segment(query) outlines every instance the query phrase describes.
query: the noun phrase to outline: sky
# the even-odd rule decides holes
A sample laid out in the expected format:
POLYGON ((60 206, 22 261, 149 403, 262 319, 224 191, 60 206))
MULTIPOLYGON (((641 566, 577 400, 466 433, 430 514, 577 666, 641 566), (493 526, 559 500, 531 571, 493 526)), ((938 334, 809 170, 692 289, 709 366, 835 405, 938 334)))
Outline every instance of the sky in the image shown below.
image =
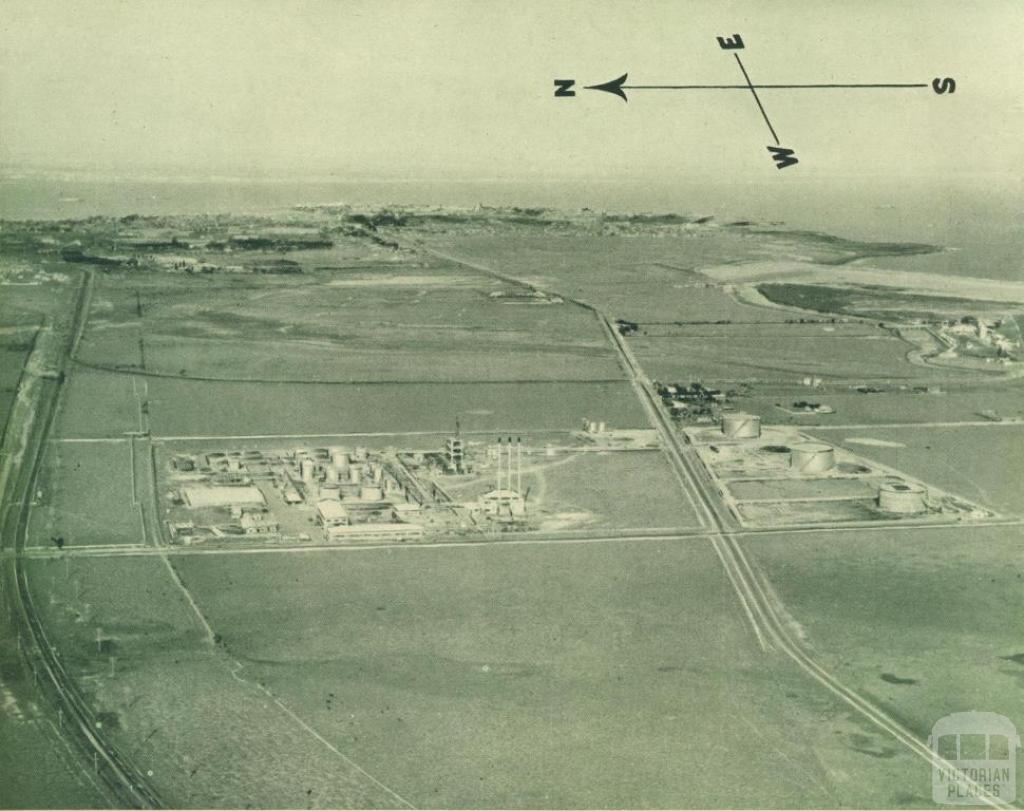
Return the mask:
POLYGON ((861 82, 930 82, 935 77, 955 77, 956 93, 940 96, 930 90, 761 90, 761 98, 783 145, 796 150, 804 177, 821 181, 848 178, 981 183, 1016 189, 1024 161, 1024 108, 1020 64, 1024 3, 1015 1, 917 0, 698 2, 536 0, 283 2, 226 0, 80 3, 4 0, 0 24, 0 162, 130 172, 153 170, 200 174, 397 178, 597 179, 669 182, 699 177, 731 182, 780 182, 766 149, 773 141, 750 94, 745 91, 635 91, 627 104, 607 94, 584 90, 572 98, 554 98, 553 79, 572 78, 580 85, 604 82, 628 71, 631 84, 742 82, 735 57, 719 48, 715 37, 740 33, 747 47, 740 54, 754 83, 861 82))

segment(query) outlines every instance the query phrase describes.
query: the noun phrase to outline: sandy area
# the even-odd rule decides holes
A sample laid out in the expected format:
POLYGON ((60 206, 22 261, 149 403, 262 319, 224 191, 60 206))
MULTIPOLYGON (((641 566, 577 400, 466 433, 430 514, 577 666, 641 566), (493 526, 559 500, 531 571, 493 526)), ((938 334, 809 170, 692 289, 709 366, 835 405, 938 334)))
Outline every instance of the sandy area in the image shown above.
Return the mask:
POLYGON ((830 266, 793 262, 761 262, 741 265, 712 266, 701 270, 703 274, 719 282, 736 284, 765 282, 778 280, 791 283, 848 285, 876 285, 894 288, 917 294, 947 296, 977 300, 1017 303, 1024 303, 1024 282, 994 280, 976 277, 958 276, 893 270, 854 265, 830 266))

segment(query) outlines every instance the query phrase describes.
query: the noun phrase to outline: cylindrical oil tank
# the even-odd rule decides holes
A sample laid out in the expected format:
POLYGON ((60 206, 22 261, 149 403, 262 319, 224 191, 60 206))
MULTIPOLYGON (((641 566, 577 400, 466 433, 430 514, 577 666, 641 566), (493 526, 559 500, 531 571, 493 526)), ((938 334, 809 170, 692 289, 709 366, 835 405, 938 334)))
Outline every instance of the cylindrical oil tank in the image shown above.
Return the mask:
POLYGON ((901 514, 914 514, 926 512, 927 508, 927 489, 920 485, 903 482, 885 482, 880 485, 878 493, 878 507, 885 512, 901 514))
POLYGON ((607 424, 604 420, 597 423, 597 432, 601 434, 606 433, 607 429, 607 424))
POLYGON ((310 483, 315 479, 315 462, 311 459, 302 459, 300 463, 300 474, 303 482, 310 483))
POLYGON ((362 481, 362 467, 354 465, 349 468, 349 483, 357 484, 362 481))
POLYGON ((349 462, 347 450, 343 447, 335 446, 329 449, 331 462, 337 469, 342 470, 346 468, 349 462))
POLYGON ((799 473, 810 474, 826 472, 832 469, 835 465, 834 448, 824 443, 808 442, 793 445, 791 451, 791 469, 799 473))
POLYGON ((738 413, 727 413, 722 415, 721 428, 722 432, 726 437, 740 439, 759 437, 761 432, 760 416, 738 413))
POLYGON ((364 501, 379 501, 383 499, 382 487, 375 485, 363 485, 360 492, 360 499, 364 501))
POLYGON ((339 476, 338 469, 332 464, 325 466, 326 482, 330 484, 337 484, 339 480, 339 476))

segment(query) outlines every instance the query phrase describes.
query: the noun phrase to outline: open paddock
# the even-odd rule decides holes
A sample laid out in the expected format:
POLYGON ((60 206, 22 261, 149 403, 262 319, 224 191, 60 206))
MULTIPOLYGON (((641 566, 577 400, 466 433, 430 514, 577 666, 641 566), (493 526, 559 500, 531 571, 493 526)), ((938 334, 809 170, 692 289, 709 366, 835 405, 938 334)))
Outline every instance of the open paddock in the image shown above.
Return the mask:
POLYGON ((99 371, 71 365, 56 425, 55 436, 88 438, 121 437, 128 431, 139 431, 142 426, 140 410, 145 390, 145 381, 132 375, 99 371))
POLYGON ((760 654, 711 545, 701 541, 582 545, 509 546, 497 544, 449 549, 406 548, 352 553, 181 559, 182 573, 228 653, 243 663, 245 677, 261 681, 338 748, 419 807, 690 807, 895 805, 897 796, 927 796, 927 766, 922 763, 920 792, 906 784, 916 762, 839 707, 780 659, 760 654), (736 779, 723 780, 723 751, 732 764, 742 764, 736 779), (888 749, 887 758, 866 757, 863 749, 888 749), (839 772, 858 776, 837 784, 828 776, 839 772))
MULTIPOLYGON (((63 536, 68 547, 101 544, 132 544, 144 542, 141 518, 133 499, 132 466, 129 441, 111 443, 72 443, 52 442, 47 446, 38 486, 43 495, 33 510, 29 538, 31 545, 51 546, 51 536, 63 536)), ((145 459, 140 454, 136 462, 145 459)))
POLYGON ((938 431, 927 427, 891 429, 872 428, 867 431, 830 430, 817 432, 819 437, 865 457, 904 471, 921 480, 1006 514, 1021 513, 1021 483, 1024 479, 1024 460, 1019 453, 1007 453, 1008 449, 1024 448, 1024 425, 1003 425, 994 423, 989 426, 945 427, 938 431), (886 444, 869 444, 848 441, 865 438, 886 444))
POLYGON ((411 284, 421 277, 391 276, 395 284, 383 284, 379 278, 359 279, 360 285, 337 280, 323 284, 301 283, 290 289, 273 284, 186 290, 179 287, 105 290, 93 301, 92 316, 78 351, 81 361, 96 365, 147 370, 155 374, 218 379, 355 381, 415 380, 612 379, 622 375, 600 325, 589 311, 569 305, 505 296, 509 287, 485 278, 467 277, 461 286, 411 284))
POLYGON ((761 534, 744 539, 744 545, 798 626, 814 656, 848 685, 896 715, 923 741, 938 718, 955 711, 986 710, 1015 719, 1024 718, 1024 660, 1018 618, 1024 614, 1023 568, 1019 550, 1024 539, 1020 527, 948 528, 931 527, 880 532, 838 532, 761 534))
POLYGON ((610 426, 624 428, 647 428, 645 416, 629 383, 588 383, 374 384, 356 385, 208 382, 149 377, 150 411, 154 434, 159 437, 217 435, 318 434, 361 432, 393 432, 398 425, 409 431, 453 432, 457 416, 466 430, 518 431, 576 429, 582 416, 606 420, 610 426))
POLYGON ((27 577, 49 638, 107 736, 148 778, 166 804, 178 808, 260 807, 306 808, 311 796, 328 808, 394 808, 401 802, 316 737, 260 686, 255 677, 210 640, 208 631, 160 558, 30 562, 27 577))
POLYGON ((629 339, 639 360, 650 375, 662 380, 715 379, 754 379, 773 380, 782 375, 798 380, 805 375, 817 376, 827 380, 882 378, 898 380, 935 378, 948 375, 949 371, 913 365, 905 358, 911 346, 898 339, 880 333, 870 336, 836 336, 822 331, 817 334, 789 337, 779 335, 724 337, 713 340, 702 338, 646 338, 642 336, 629 339))

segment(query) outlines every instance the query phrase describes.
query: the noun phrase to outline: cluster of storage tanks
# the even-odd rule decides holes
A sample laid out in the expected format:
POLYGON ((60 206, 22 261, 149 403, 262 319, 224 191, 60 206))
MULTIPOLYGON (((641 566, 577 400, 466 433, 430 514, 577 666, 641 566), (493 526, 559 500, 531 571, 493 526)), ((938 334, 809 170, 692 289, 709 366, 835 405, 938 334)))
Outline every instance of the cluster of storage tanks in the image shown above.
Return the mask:
MULTIPOLYGON (((927 511, 927 489, 921 485, 899 481, 887 481, 880 484, 877 495, 877 505, 881 511, 894 514, 919 514, 927 511)), ((825 443, 807 441, 795 444, 790 449, 790 469, 801 475, 825 474, 836 467, 835 448, 825 443)), ((755 439, 761 436, 761 424, 759 416, 736 412, 724 413, 721 420, 721 431, 724 436, 731 439, 755 439)))
POLYGON ((385 477, 383 466, 369 460, 367 450, 359 447, 350 455, 346 448, 332 446, 329 450, 329 460, 320 464, 312 458, 306 457, 299 459, 299 472, 301 480, 306 487, 311 487, 321 484, 321 497, 329 496, 332 491, 337 491, 338 497, 357 498, 363 501, 378 501, 383 499, 391 481, 385 477))

